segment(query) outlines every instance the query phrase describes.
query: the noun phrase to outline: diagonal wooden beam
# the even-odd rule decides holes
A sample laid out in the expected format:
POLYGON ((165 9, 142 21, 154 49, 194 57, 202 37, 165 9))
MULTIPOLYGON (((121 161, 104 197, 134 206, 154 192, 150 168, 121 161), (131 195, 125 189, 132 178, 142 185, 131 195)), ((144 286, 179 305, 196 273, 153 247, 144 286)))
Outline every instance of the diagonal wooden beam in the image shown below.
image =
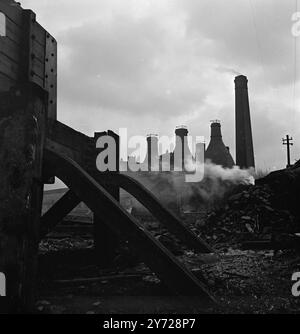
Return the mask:
POLYGON ((82 201, 70 189, 66 194, 55 203, 41 218, 40 235, 41 240, 58 225, 63 219, 65 217, 82 201))
POLYGON ((212 301, 214 299, 203 284, 184 266, 160 243, 147 231, 125 210, 120 205, 110 194, 87 173, 76 163, 70 159, 61 155, 50 149, 45 149, 45 163, 51 166, 55 174, 59 178, 98 215, 100 215, 107 226, 122 240, 127 243, 132 252, 140 256, 141 260, 147 264, 157 275, 175 294, 183 296, 198 296, 202 297, 202 301, 212 301))
POLYGON ((108 173, 106 174, 95 173, 93 175, 100 184, 107 185, 117 185, 125 190, 134 197, 149 210, 151 214, 155 217, 172 233, 180 240, 182 241, 191 248, 200 253, 215 253, 215 250, 211 247, 202 239, 198 237, 177 218, 174 214, 161 204, 155 196, 140 183, 131 177, 120 173, 115 173, 112 175, 108 173))

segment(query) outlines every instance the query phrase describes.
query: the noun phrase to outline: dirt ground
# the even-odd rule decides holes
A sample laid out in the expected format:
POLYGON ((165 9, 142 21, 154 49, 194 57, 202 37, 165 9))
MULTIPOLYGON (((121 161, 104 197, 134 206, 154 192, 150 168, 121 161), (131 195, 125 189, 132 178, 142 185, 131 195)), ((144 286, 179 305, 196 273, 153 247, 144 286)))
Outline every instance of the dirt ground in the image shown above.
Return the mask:
POLYGON ((197 298, 178 298, 171 295, 163 284, 149 270, 144 264, 138 263, 127 254, 118 257, 111 268, 104 270, 96 264, 92 240, 89 236, 82 237, 49 238, 43 241, 40 247, 40 267, 38 300, 36 304, 37 312, 57 314, 149 314, 211 313, 300 313, 300 298, 293 297, 291 292, 292 284, 291 277, 294 272, 300 271, 300 254, 293 251, 243 251, 231 248, 226 245, 218 245, 218 249, 227 249, 216 255, 199 255, 186 251, 178 258, 190 268, 198 278, 207 284, 209 290, 215 297, 217 304, 205 305, 197 298))

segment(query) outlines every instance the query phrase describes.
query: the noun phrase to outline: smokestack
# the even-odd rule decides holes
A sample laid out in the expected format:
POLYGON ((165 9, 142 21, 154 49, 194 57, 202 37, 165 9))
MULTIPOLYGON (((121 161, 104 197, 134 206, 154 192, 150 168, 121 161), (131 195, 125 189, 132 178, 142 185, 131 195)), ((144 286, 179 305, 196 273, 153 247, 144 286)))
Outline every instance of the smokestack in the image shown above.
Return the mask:
POLYGON ((217 165, 220 165, 226 168, 232 168, 234 165, 234 161, 230 153, 228 148, 225 145, 222 138, 221 127, 220 121, 212 121, 211 128, 211 138, 210 143, 205 153, 205 160, 209 160, 213 163, 217 165))
POLYGON ((220 121, 216 120, 217 121, 212 121, 211 126, 211 138, 217 141, 220 140, 222 140, 221 127, 220 121))
POLYGON ((240 75, 235 78, 235 96, 236 132, 236 164, 242 168, 246 168, 255 167, 253 143, 251 124, 250 112, 248 92, 248 80, 246 76, 240 75))
POLYGON ((192 155, 188 146, 188 131, 186 126, 182 125, 181 126, 177 126, 175 131, 176 139, 176 143, 174 151, 174 158, 173 165, 177 167, 181 167, 183 172, 185 169, 185 161, 186 161, 192 158, 192 155))
POLYGON ((159 171, 159 163, 158 144, 158 135, 154 134, 149 134, 147 137, 147 155, 146 160, 148 164, 149 171, 159 171))

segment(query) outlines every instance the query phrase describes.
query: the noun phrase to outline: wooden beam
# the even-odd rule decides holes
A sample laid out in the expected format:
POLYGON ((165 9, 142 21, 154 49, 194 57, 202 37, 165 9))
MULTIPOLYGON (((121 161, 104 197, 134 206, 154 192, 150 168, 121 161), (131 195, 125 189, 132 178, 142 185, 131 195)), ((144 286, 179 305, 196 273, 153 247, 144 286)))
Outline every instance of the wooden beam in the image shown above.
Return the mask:
POLYGON ((43 193, 42 172, 42 164, 45 135, 46 113, 45 103, 46 99, 41 91, 34 85, 23 85, 8 93, 0 93, 0 256, 0 272, 6 273, 7 283, 7 292, 8 304, 13 308, 8 311, 16 312, 33 309, 36 284, 37 256, 39 237, 39 222, 41 211, 43 193))
MULTIPOLYGON (((46 146, 69 157, 78 163, 83 167, 91 166, 93 158, 95 154, 95 149, 93 143, 93 139, 54 119, 52 117, 48 118, 47 131, 47 135, 46 146)), ((54 183, 54 179, 48 167, 44 165, 44 183, 54 183)))
POLYGON ((42 216, 40 224, 40 238, 42 239, 58 225, 63 219, 65 217, 78 205, 79 205, 81 201, 73 192, 69 190, 65 195, 61 198, 42 216))
POLYGON ((49 118, 47 126, 47 139, 46 146, 60 152, 65 155, 77 162, 80 166, 85 167, 92 160, 95 155, 94 139, 85 135, 82 133, 58 121, 53 120, 49 118))
POLYGON ((17 2, 9 0, 1 0, 0 5, 0 11, 4 13, 9 19, 20 27, 21 30, 22 24, 22 9, 21 7, 17 2))
POLYGON ((5 0, 1 0, 0 5, 0 11, 6 16, 6 36, 0 38, 0 89, 7 92, 14 84, 31 82, 39 86, 43 89, 48 92, 48 97, 47 108, 48 118, 57 119, 57 43, 54 37, 49 34, 36 20, 36 16, 34 12, 30 10, 25 10, 16 2, 5 0))
POLYGON ((44 87, 48 94, 48 118, 55 120, 57 119, 57 43, 55 39, 47 32, 46 33, 45 60, 44 87))
POLYGON ((191 248, 200 253, 215 253, 215 250, 211 247, 202 239, 198 237, 179 220, 175 215, 162 205, 156 197, 140 183, 134 179, 121 173, 104 175, 98 172, 93 175, 100 184, 108 186, 117 185, 125 190, 133 196, 143 205, 148 209, 151 214, 155 217, 172 233, 180 240, 182 241, 191 248))
POLYGON ((122 240, 127 243, 133 253, 138 255, 142 261, 146 263, 169 288, 176 294, 184 296, 201 296, 203 301, 210 301, 214 300, 204 285, 185 267, 160 243, 131 216, 127 213, 113 197, 74 161, 55 152, 50 150, 45 150, 45 163, 50 165, 57 176, 79 197, 86 203, 93 212, 102 217, 108 227, 122 240))
MULTIPOLYGON (((181 240, 192 249, 201 253, 215 253, 215 250, 211 247, 202 239, 198 237, 177 218, 171 211, 164 207, 156 197, 140 183, 131 177, 121 173, 101 173, 96 170, 96 159, 97 153, 95 139, 88 137, 76 131, 57 121, 53 122, 49 120, 48 140, 47 138, 46 147, 72 159, 77 162, 80 166, 85 168, 92 176, 118 200, 119 192, 119 188, 122 188, 133 196, 143 205, 168 229, 180 240, 181 240)), ((104 238, 101 244, 113 242, 103 237, 104 233, 98 232, 99 238, 104 238)), ((97 138, 102 135, 113 134, 111 131, 95 134, 95 138, 97 138)), ((119 161, 119 156, 116 160, 119 161)))

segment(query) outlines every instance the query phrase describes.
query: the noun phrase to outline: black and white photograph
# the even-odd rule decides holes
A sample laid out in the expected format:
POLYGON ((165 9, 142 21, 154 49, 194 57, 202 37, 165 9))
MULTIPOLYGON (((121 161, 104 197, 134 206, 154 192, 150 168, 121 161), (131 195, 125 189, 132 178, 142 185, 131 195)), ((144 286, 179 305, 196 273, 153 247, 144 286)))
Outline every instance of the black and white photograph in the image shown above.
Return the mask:
POLYGON ((300 0, 20 0, 0 0, 0 315, 85 315, 95 319, 98 329, 125 329, 131 332, 141 329, 200 329, 202 315, 300 314, 300 0))

